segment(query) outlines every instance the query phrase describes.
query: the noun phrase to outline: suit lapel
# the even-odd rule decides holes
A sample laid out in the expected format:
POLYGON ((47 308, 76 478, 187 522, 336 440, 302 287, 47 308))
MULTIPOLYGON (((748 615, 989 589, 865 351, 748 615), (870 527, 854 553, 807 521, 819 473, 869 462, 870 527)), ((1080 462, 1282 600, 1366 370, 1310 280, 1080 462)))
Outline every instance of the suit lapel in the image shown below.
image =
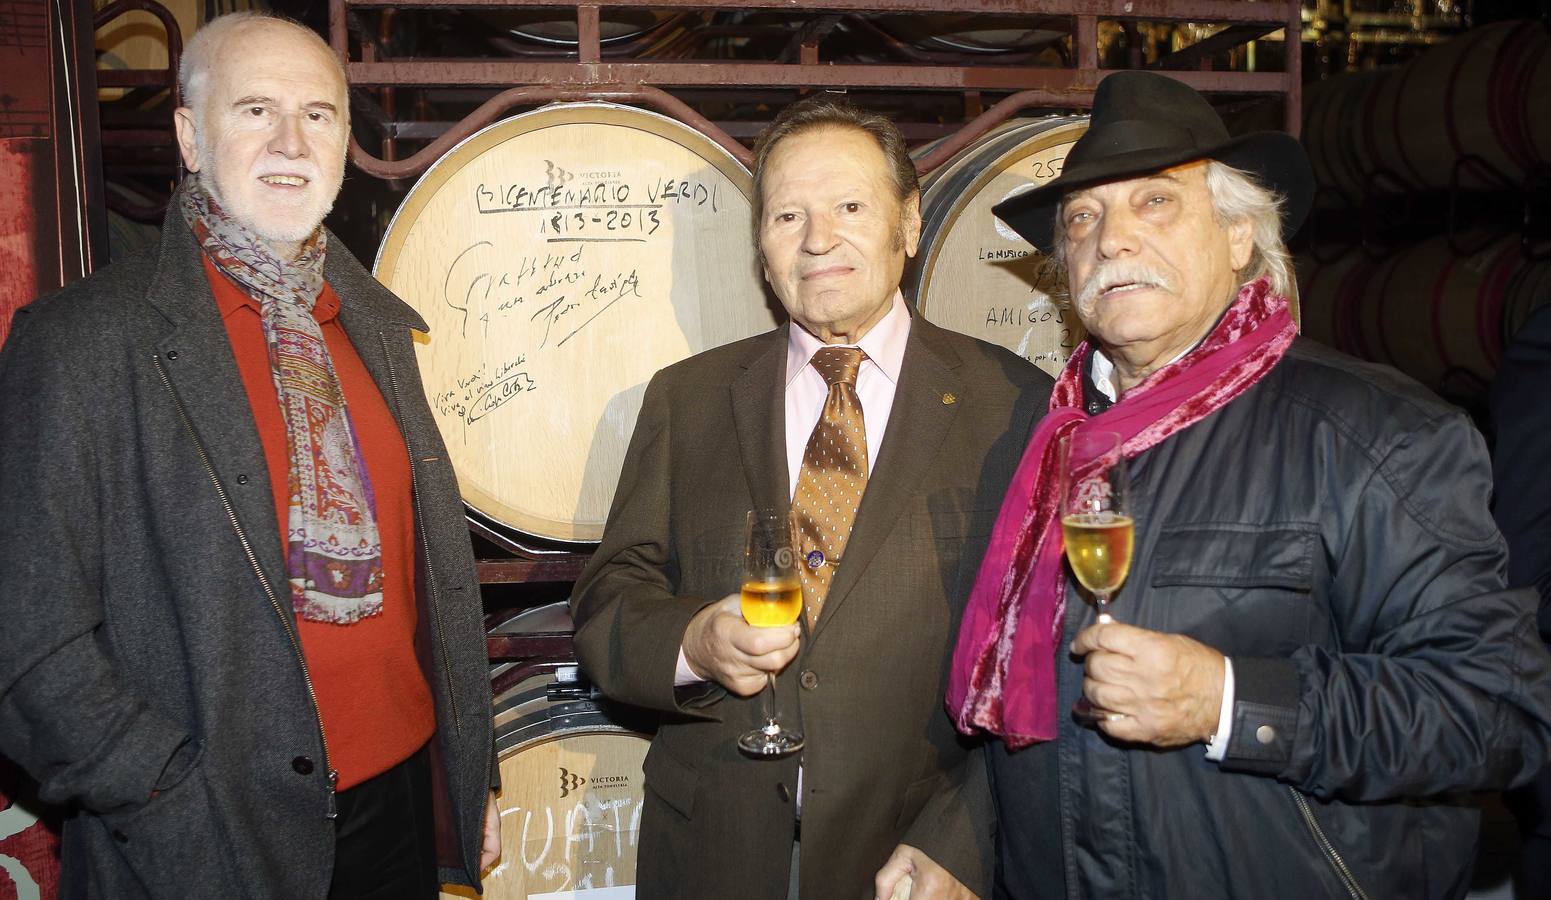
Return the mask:
POLYGON ((789 482, 785 446, 785 355, 788 324, 757 339, 744 363, 744 372, 729 386, 737 442, 751 496, 756 507, 767 509, 786 509, 789 505, 789 482))
POLYGON ((954 369, 960 364, 957 356, 937 339, 939 330, 916 315, 912 321, 901 373, 882 446, 859 507, 855 524, 814 631, 815 639, 855 587, 883 543, 905 513, 910 496, 926 481, 933 461, 959 407, 956 400, 965 391, 954 369), (951 394, 956 398, 952 403, 944 399, 951 394))

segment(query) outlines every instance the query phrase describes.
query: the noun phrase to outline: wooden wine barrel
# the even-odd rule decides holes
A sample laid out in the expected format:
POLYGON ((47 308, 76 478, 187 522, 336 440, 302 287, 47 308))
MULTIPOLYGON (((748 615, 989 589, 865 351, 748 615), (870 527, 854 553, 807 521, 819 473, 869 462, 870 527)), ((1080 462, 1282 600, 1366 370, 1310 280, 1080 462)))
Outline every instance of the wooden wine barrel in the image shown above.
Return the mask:
MULTIPOLYGON (((579 36, 577 18, 574 10, 558 8, 545 9, 535 8, 512 10, 475 10, 474 15, 492 27, 500 30, 521 41, 558 48, 576 48, 579 36)), ((599 42, 606 45, 636 38, 669 19, 672 13, 643 9, 609 8, 599 11, 599 42)))
POLYGON ((979 55, 1013 53, 1030 50, 1059 40, 1065 35, 1060 30, 1030 28, 1027 16, 1003 16, 992 14, 935 13, 924 15, 876 15, 869 18, 878 28, 901 41, 929 51, 979 55))
MULTIPOLYGON (((168 38, 166 29, 158 17, 142 9, 129 9, 110 20, 95 34, 96 66, 97 70, 156 70, 168 67, 168 38)), ((199 27, 215 15, 261 8, 268 5, 250 0, 225 0, 216 12, 206 0, 158 0, 177 22, 181 44, 186 44, 199 27)), ((103 101, 115 101, 123 98, 130 91, 120 88, 100 88, 99 99, 103 101)), ((114 0, 92 0, 92 10, 99 12, 114 0)))
POLYGON ((1377 87, 1390 73, 1385 70, 1353 73, 1307 84, 1304 88, 1302 140, 1321 191, 1316 200, 1323 207, 1349 207, 1358 205, 1368 188, 1367 183, 1374 169, 1370 151, 1364 142, 1367 133, 1363 126, 1371 112, 1370 105, 1377 87))
POLYGON ((1360 252, 1349 252, 1331 261, 1320 262, 1308 257, 1300 257, 1297 262, 1301 311, 1300 334, 1333 347, 1348 349, 1354 342, 1350 336, 1356 329, 1351 315, 1359 305, 1376 265, 1360 252))
POLYGON ((1334 346, 1359 357, 1392 365, 1433 389, 1467 382, 1483 389, 1499 366, 1506 341, 1533 309, 1551 302, 1551 263, 1527 260, 1516 236, 1510 236, 1469 255, 1455 255, 1442 237, 1422 242, 1375 263, 1354 252, 1331 264, 1310 266, 1304 279, 1305 334, 1323 340, 1322 331, 1334 346))
MULTIPOLYGON (((547 666, 499 693, 492 704, 502 786, 496 797, 503 823, 501 859, 483 881, 486 900, 525 900, 530 897, 553 897, 558 892, 633 887, 644 786, 642 767, 649 740, 624 720, 606 700, 596 698, 576 680, 575 666, 547 666)), ((565 602, 520 611, 493 629, 493 634, 517 635, 573 629, 565 602)), ((445 887, 443 899, 476 897, 467 888, 445 887)), ((494 681, 510 664, 504 663, 492 668, 494 681)))
POLYGON ((426 317, 430 334, 417 336, 421 379, 455 465, 463 498, 477 512, 510 529, 557 541, 596 541, 601 532, 647 381, 657 370, 692 354, 775 327, 778 307, 766 299, 753 248, 749 173, 717 144, 681 123, 654 113, 602 102, 553 105, 491 125, 462 142, 432 167, 411 190, 388 228, 374 266, 377 277, 426 317))
POLYGON ((997 343, 1025 357, 1054 376, 1086 333, 1064 303, 1051 296, 1056 287, 1044 257, 991 213, 991 207, 1007 197, 1058 177, 1069 149, 1087 128, 1087 117, 1056 117, 1007 123, 978 140, 926 178, 922 195, 923 231, 919 250, 906 277, 907 292, 922 315, 932 323, 997 343))
MULTIPOLYGON (((1480 158, 1516 185, 1534 168, 1551 163, 1551 116, 1545 112, 1551 91, 1551 30, 1538 21, 1507 21, 1480 27, 1425 52, 1383 79, 1372 96, 1371 113, 1363 119, 1361 144, 1371 149, 1374 163, 1397 176, 1410 190, 1449 188, 1458 158, 1468 155, 1480 158)), ((1461 168, 1459 184, 1466 189, 1499 188, 1504 186, 1475 167, 1461 168)))

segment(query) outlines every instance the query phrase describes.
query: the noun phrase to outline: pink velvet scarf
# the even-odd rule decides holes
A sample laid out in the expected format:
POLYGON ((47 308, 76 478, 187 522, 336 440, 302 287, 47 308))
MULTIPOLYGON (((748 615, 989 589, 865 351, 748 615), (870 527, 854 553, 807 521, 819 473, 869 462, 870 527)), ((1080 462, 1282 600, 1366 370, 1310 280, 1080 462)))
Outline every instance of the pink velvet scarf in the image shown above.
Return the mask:
POLYGON ((1297 333, 1285 299, 1271 292, 1267 277, 1246 284, 1213 330, 1182 359, 1157 371, 1129 391, 1112 408, 1090 419, 1082 410, 1082 373, 1093 344, 1084 341, 1057 379, 1049 411, 1036 428, 1006 494, 964 614, 950 673, 947 706, 958 729, 967 734, 982 730, 1000 736, 1013 749, 1056 737, 1058 721, 1056 656, 1062 641, 1067 581, 1058 512, 1057 449, 1063 437, 1087 429, 1119 433, 1123 458, 1132 458, 1223 407, 1262 378, 1282 357, 1297 333))

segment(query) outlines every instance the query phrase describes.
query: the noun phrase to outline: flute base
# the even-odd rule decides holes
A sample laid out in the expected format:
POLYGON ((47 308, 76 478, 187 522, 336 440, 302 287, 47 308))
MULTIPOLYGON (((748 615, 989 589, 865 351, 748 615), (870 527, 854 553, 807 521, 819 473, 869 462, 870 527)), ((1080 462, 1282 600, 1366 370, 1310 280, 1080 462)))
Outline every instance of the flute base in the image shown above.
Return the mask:
POLYGON ((752 757, 761 758, 781 758, 800 751, 804 745, 804 737, 801 733, 788 728, 783 728, 775 721, 768 721, 764 727, 744 733, 738 740, 738 746, 741 752, 752 757))

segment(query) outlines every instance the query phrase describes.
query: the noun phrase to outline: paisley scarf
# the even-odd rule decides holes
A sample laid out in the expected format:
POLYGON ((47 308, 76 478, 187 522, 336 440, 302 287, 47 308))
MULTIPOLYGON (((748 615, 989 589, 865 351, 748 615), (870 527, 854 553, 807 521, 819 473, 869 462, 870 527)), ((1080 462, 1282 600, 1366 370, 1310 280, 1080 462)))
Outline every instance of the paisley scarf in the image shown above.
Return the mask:
POLYGON ((197 174, 189 176, 181 192, 181 209, 198 242, 220 272, 258 301, 272 374, 286 428, 289 455, 288 520, 285 524, 286 569, 293 606, 298 616, 316 622, 347 624, 381 613, 383 571, 373 489, 321 328, 312 311, 322 288, 327 233, 320 227, 304 242, 295 260, 279 260, 269 245, 221 208, 197 174))

